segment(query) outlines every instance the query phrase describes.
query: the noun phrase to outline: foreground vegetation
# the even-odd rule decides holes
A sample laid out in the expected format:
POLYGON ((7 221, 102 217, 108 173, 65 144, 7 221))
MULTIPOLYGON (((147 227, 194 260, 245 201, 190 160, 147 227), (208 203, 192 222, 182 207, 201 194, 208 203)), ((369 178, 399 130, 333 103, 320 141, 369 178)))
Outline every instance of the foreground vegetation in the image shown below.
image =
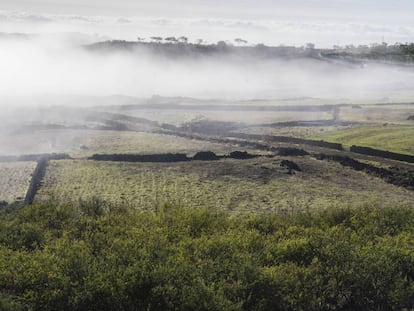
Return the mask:
POLYGON ((210 209, 192 209, 165 205, 155 211, 145 211, 123 206, 109 206, 96 202, 74 206, 69 205, 57 207, 52 203, 39 204, 30 206, 11 206, 0 210, 0 310, 398 310, 414 308, 414 209, 406 207, 377 208, 372 206, 339 209, 333 208, 311 214, 233 215, 210 209))

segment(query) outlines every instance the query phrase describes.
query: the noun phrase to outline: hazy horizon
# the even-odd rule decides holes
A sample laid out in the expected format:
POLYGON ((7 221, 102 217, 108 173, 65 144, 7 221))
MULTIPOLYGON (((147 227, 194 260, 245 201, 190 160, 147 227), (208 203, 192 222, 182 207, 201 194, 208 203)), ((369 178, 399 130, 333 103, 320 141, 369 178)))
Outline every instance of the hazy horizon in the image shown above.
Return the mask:
POLYGON ((287 2, 266 0, 258 1, 204 1, 174 0, 167 3, 161 0, 145 1, 119 0, 115 2, 107 0, 101 1, 92 0, 80 1, 72 1, 64 0, 59 2, 42 0, 3 0, 0 9, 0 32, 45 33, 77 32, 102 38, 134 40, 138 37, 184 35, 193 40, 200 38, 210 42, 221 40, 232 40, 240 36, 253 44, 262 43, 273 45, 283 44, 300 46, 313 41, 318 47, 330 47, 334 45, 363 44, 385 41, 389 43, 414 41, 414 20, 411 13, 414 9, 414 3, 404 0, 395 1, 391 3, 384 1, 337 0, 333 1, 315 0, 304 1, 296 0, 287 2))
POLYGON ((25 40, 0 40, 0 96, 69 95, 103 96, 117 94, 139 97, 162 96, 190 96, 200 98, 217 98, 233 100, 259 98, 265 99, 299 97, 383 99, 398 100, 396 96, 413 89, 413 69, 373 64, 359 68, 354 68, 312 60, 283 61, 254 59, 244 62, 231 57, 211 59, 164 59, 145 51, 127 54, 116 51, 103 55, 86 51, 81 45, 109 39, 135 40, 139 37, 162 36, 187 36, 192 43, 201 38, 206 43, 243 38, 251 45, 262 43, 273 45, 283 44, 300 46, 312 41, 318 47, 330 47, 336 44, 367 44, 384 40, 391 43, 396 42, 414 41, 414 19, 409 18, 414 4, 404 0, 396 1, 391 5, 385 1, 373 1, 339 0, 327 2, 322 0, 300 1, 230 1, 171 1, 166 4, 159 0, 149 2, 127 0, 115 1, 103 0, 70 1, 24 0, 19 1, 3 0, 0 10, 0 33, 19 33, 36 34, 25 40))

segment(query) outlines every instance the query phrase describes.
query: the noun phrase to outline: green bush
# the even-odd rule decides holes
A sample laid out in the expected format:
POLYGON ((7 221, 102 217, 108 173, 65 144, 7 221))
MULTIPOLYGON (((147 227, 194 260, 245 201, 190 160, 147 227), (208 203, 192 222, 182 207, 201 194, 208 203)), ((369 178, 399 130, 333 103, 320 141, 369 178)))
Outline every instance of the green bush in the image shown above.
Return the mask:
POLYGON ((55 207, 53 203, 11 207, 0 209, 0 310, 219 310, 409 310, 414 308, 414 211, 407 207, 393 207, 382 209, 367 206, 343 209, 333 208, 309 214, 231 215, 222 211, 203 209, 193 209, 164 205, 155 212, 138 210, 128 207, 108 206, 97 202, 55 207))

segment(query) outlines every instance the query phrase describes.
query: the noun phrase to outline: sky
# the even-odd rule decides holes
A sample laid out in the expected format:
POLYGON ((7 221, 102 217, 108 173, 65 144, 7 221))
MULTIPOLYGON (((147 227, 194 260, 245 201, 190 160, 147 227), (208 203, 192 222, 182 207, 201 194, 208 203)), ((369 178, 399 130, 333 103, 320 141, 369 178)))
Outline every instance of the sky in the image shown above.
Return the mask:
POLYGON ((134 40, 138 37, 184 35, 193 40, 201 38, 208 42, 215 42, 219 40, 232 40, 241 36, 252 44, 263 43, 273 45, 285 44, 299 46, 313 41, 318 47, 331 47, 332 45, 367 44, 384 41, 389 43, 414 41, 414 1, 408 0, 283 0, 150 0, 0 0, 0 32, 45 33, 69 32, 86 34, 94 38, 134 40))

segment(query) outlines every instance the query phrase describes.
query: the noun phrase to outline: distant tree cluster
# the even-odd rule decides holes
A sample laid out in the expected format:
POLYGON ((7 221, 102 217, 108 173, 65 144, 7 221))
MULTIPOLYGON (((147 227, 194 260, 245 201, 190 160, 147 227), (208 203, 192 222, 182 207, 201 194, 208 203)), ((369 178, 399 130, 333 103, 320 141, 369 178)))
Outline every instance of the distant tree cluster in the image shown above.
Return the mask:
MULTIPOLYGON (((334 45, 332 49, 320 49, 320 51, 327 53, 350 54, 364 56, 370 58, 380 58, 386 56, 391 59, 393 58, 397 58, 397 60, 410 61, 414 61, 414 43, 396 43, 392 45, 383 42, 381 43, 375 43, 368 45, 359 45, 357 46, 350 44, 344 46, 334 45)), ((160 36, 152 36, 148 39, 152 42, 161 43, 161 42, 170 43, 180 43, 185 44, 190 42, 186 36, 174 37, 176 36, 169 36, 164 38, 160 36)), ((288 48, 302 50, 315 50, 317 46, 313 43, 308 41, 304 46, 300 47, 280 45, 279 48, 288 48)), ((246 46, 249 42, 242 38, 236 38, 232 41, 238 46, 246 46)), ((231 41, 220 40, 215 44, 219 46, 232 45, 231 41)), ((197 39, 193 42, 198 45, 204 44, 205 40, 201 39, 197 39)), ((147 40, 141 37, 137 37, 137 42, 144 42, 147 40)), ((254 45, 257 46, 266 47, 266 45, 260 43, 254 45)))
MULTIPOLYGON (((149 38, 150 42, 163 43, 161 42, 168 43, 178 43, 185 44, 189 43, 189 41, 188 37, 184 36, 174 37, 176 36, 169 36, 165 37, 157 36, 152 36, 149 38)), ((248 44, 248 41, 241 38, 237 38, 233 41, 238 45, 244 45, 248 44)), ((193 42, 197 45, 201 45, 206 42, 202 39, 197 39, 193 42)), ((145 38, 141 37, 137 37, 137 42, 145 42, 146 40, 145 38)), ((231 45, 231 43, 230 42, 222 41, 218 41, 217 44, 222 44, 231 45)))
POLYGON ((370 60, 398 61, 403 62, 414 62, 414 43, 396 43, 391 45, 384 42, 380 44, 362 45, 357 46, 351 45, 343 46, 336 45, 330 50, 324 50, 322 55, 349 56, 370 60))
MULTIPOLYGON (((188 43, 188 38, 184 36, 177 37, 171 36, 163 38, 164 37, 157 36, 153 36, 149 38, 153 42, 155 42, 160 43, 164 41, 166 43, 188 43)), ((136 41, 141 42, 145 41, 145 39, 140 37, 138 37, 136 41)))
POLYGON ((399 43, 392 45, 386 43, 356 46, 352 45, 341 46, 336 45, 332 48, 317 48, 315 44, 310 42, 301 47, 280 45, 278 46, 268 46, 262 43, 256 44, 248 44, 248 41, 241 38, 237 38, 232 41, 221 40, 215 43, 208 43, 202 39, 198 39, 192 42, 185 36, 176 37, 172 36, 163 37, 159 36, 152 36, 148 39, 137 37, 137 41, 132 42, 117 40, 96 43, 87 47, 91 49, 105 48, 103 49, 118 48, 133 50, 137 44, 141 44, 158 52, 184 54, 198 53, 235 52, 246 55, 250 53, 256 57, 283 57, 292 58, 296 57, 325 58, 334 58, 347 61, 355 65, 362 65, 362 61, 370 61, 399 62, 410 63, 414 62, 414 43, 407 43, 403 44, 399 43))

